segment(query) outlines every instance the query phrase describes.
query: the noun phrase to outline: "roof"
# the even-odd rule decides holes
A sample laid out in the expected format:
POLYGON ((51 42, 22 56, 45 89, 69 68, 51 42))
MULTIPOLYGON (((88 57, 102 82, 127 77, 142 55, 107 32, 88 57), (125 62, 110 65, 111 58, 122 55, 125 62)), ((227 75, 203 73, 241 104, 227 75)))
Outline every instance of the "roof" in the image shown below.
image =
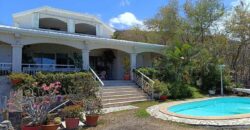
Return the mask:
POLYGON ((29 29, 16 27, 10 26, 0 25, 0 32, 15 33, 17 33, 29 35, 33 35, 46 36, 56 38, 62 38, 74 40, 83 40, 81 41, 88 40, 95 40, 100 41, 117 44, 121 44, 123 45, 125 44, 130 46, 143 47, 149 48, 162 49, 166 47, 163 45, 146 43, 142 42, 137 42, 124 40, 120 40, 107 38, 103 38, 89 35, 75 34, 65 32, 57 31, 46 30, 34 29, 29 29))
POLYGON ((14 19, 15 18, 20 17, 37 12, 50 11, 57 12, 57 14, 64 14, 71 17, 82 18, 80 17, 85 18, 92 19, 99 23, 103 24, 106 28, 113 32, 115 31, 115 30, 103 22, 98 18, 96 16, 84 13, 80 13, 67 10, 55 8, 47 6, 43 6, 43 7, 32 9, 16 13, 15 13, 12 15, 14 19))

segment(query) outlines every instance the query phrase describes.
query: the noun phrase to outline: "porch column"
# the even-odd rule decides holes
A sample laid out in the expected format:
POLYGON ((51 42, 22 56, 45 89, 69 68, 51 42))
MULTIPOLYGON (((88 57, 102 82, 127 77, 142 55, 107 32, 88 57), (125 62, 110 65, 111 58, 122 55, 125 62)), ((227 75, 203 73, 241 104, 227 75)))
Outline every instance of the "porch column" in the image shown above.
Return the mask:
POLYGON ((12 45, 12 71, 15 72, 22 72, 22 51, 23 45, 12 45))
POLYGON ((82 62, 83 62, 82 66, 83 70, 89 70, 89 50, 85 49, 83 49, 82 52, 82 62))
POLYGON ((68 19, 67 26, 67 31, 71 33, 75 33, 75 23, 73 19, 68 19))
POLYGON ((131 80, 134 80, 133 70, 136 69, 136 65, 137 65, 136 61, 137 53, 131 53, 130 56, 130 61, 131 67, 130 65, 131 71, 130 70, 131 80))
POLYGON ((38 12, 34 13, 32 15, 32 28, 34 28, 38 29, 39 27, 39 19, 40 17, 38 12))

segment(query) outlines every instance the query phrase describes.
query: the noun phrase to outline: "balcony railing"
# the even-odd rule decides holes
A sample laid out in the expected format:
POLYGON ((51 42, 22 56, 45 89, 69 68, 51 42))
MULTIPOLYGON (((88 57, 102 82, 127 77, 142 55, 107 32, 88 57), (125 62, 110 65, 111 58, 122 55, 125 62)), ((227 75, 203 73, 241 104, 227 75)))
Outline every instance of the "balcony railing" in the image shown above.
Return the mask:
POLYGON ((0 75, 6 75, 10 73, 12 69, 12 64, 10 63, 0 63, 0 75))
POLYGON ((81 70, 82 69, 75 67, 77 66, 72 65, 68 65, 54 64, 23 64, 22 66, 22 70, 25 74, 26 73, 33 75, 38 72, 77 72, 81 70))

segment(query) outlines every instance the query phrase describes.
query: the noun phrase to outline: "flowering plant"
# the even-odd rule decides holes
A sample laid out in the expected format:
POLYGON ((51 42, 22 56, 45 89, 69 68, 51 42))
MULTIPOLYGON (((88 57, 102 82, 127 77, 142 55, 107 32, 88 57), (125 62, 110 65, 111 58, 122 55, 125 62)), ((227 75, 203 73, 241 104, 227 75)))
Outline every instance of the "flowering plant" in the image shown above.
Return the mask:
MULTIPOLYGON (((50 108, 51 105, 57 102, 60 95, 56 95, 59 93, 59 89, 61 88, 61 83, 59 82, 50 83, 49 85, 43 84, 40 87, 39 84, 36 82, 32 85, 35 86, 39 88, 43 95, 44 96, 37 97, 33 95, 33 93, 26 94, 26 96, 20 101, 23 106, 23 108, 24 112, 33 120, 27 125, 39 125, 43 123, 47 123, 46 121, 48 117, 48 115, 50 108)), ((14 95, 13 93, 12 97, 16 97, 15 93, 14 95)), ((9 102, 9 105, 13 104, 13 102, 9 102)))

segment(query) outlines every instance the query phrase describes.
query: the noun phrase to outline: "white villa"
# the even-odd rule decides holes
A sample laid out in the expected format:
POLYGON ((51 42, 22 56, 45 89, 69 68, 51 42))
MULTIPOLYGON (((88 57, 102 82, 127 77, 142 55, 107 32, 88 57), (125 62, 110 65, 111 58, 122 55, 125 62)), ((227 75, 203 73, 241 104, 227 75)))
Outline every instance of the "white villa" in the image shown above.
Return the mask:
POLYGON ((112 39, 112 36, 115 30, 110 27, 101 21, 96 17, 88 14, 84 14, 48 7, 42 7, 40 8, 34 9, 14 14, 13 17, 13 26, 0 25, 0 73, 19 72, 32 73, 40 71, 51 71, 66 72, 84 70, 89 70, 90 66, 98 74, 105 72, 106 76, 106 79, 119 80, 123 79, 123 76, 125 72, 124 67, 124 60, 126 56, 130 65, 130 71, 132 76, 132 70, 138 67, 151 67, 153 64, 154 58, 163 52, 164 46, 160 45, 129 41, 112 39))

